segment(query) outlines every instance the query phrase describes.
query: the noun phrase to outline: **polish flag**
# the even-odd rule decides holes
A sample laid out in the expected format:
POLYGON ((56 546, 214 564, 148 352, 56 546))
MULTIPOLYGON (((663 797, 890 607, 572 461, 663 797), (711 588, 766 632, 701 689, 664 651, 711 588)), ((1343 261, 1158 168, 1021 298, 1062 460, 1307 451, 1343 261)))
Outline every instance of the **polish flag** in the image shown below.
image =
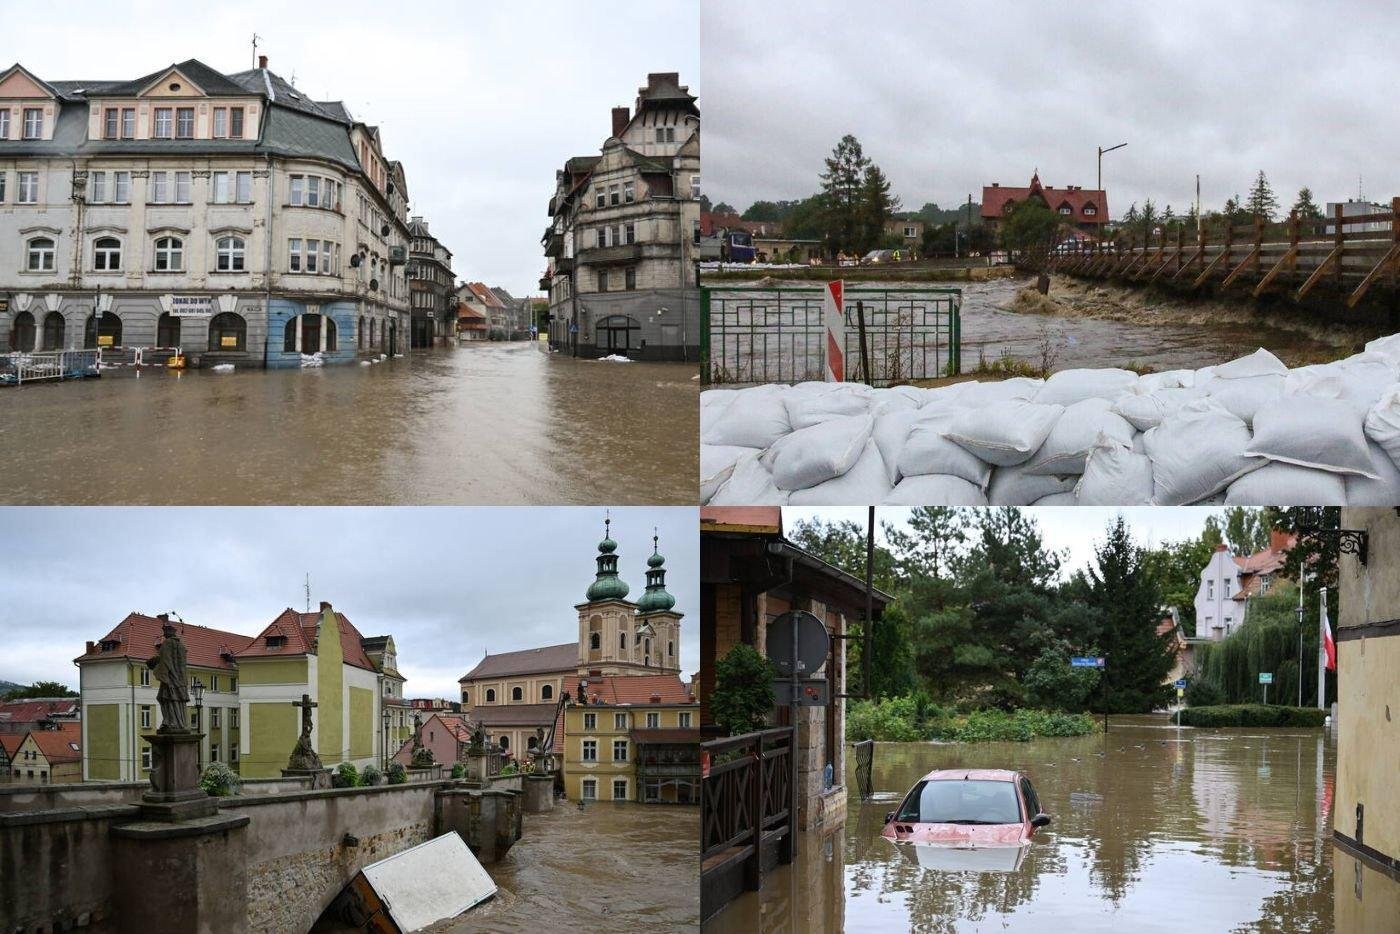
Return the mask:
POLYGON ((1323 645, 1326 656, 1326 669, 1332 671, 1336 671, 1336 648, 1329 620, 1324 609, 1323 616, 1323 645))

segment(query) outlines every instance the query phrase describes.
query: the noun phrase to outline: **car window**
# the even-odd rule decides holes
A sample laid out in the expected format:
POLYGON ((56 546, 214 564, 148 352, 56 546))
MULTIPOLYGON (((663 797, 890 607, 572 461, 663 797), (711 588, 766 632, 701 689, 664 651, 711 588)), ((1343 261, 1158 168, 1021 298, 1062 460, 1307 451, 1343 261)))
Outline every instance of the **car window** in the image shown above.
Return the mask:
POLYGON ((1028 778, 1021 778, 1021 785, 1022 791, 1029 814, 1033 816, 1042 812, 1037 796, 1028 778))
POLYGON ((1014 786, 1011 782, 980 780, 944 780, 921 782, 907 797, 897 816, 897 820, 911 822, 939 823, 960 822, 1002 824, 1018 823, 1022 820, 1014 786))

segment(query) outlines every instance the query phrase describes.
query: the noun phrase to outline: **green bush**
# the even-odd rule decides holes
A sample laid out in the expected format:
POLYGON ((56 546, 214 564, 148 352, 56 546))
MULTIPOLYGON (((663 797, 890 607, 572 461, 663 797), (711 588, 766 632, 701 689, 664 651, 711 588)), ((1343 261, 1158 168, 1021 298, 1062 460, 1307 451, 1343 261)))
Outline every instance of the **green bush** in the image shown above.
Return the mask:
POLYGON ((1314 708, 1304 708, 1273 705, 1245 704, 1189 707, 1180 712, 1180 721, 1182 725, 1197 727, 1274 727, 1315 728, 1323 726, 1327 711, 1314 708))
POLYGON ((241 785, 240 776, 225 764, 220 762, 215 762, 206 767, 200 778, 200 787, 210 796, 225 796, 236 794, 240 789, 241 785))
POLYGON ((775 696, 772 683, 776 673, 767 659, 750 646, 741 643, 736 645, 715 664, 715 687, 710 695, 709 709, 714 722, 729 736, 740 735, 763 728, 774 706, 775 696))
POLYGON ((336 768, 332 775, 332 786, 338 788, 349 788, 359 786, 360 780, 358 770, 353 763, 341 762, 336 768))
POLYGON ((361 773, 359 783, 363 786, 377 786, 383 783, 383 774, 379 768, 370 763, 361 773))
POLYGON ((1030 709, 1021 709, 1010 713, 997 708, 985 708, 965 712, 933 704, 926 696, 916 694, 909 696, 858 701, 848 706, 846 738, 851 741, 871 739, 879 741, 910 742, 936 738, 956 742, 1007 741, 1026 741, 1037 737, 1076 736, 1094 732, 1097 727, 1092 715, 1030 709))
POLYGON ((407 782, 407 771, 404 765, 398 762, 391 762, 386 771, 387 780, 390 785, 402 784, 407 782))
POLYGON ((1184 696, 1187 706, 1192 707, 1205 707, 1223 705, 1226 700, 1224 692, 1218 684, 1212 680, 1202 677, 1189 680, 1184 696))
POLYGON ((513 761, 504 766, 499 774, 504 776, 517 774, 518 770, 517 766, 513 761))
POLYGON ((1086 735, 1097 730, 1095 719, 1090 714, 1075 714, 1024 709, 1010 713, 997 709, 988 709, 955 718, 945 724, 939 732, 943 739, 960 742, 1005 741, 1027 741, 1040 736, 1056 737, 1086 735))
POLYGON ((457 763, 454 763, 451 770, 451 779, 459 779, 463 777, 465 770, 461 762, 457 763))

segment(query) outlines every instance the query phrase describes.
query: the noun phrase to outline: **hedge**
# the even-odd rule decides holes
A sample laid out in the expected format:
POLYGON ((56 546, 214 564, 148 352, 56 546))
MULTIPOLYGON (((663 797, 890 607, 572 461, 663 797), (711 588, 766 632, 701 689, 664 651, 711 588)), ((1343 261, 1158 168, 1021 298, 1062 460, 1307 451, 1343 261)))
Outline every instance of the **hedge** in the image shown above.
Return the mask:
POLYGON ((1315 708, 1306 708, 1272 705, 1249 704, 1206 706, 1184 708, 1179 714, 1181 725, 1197 727, 1284 727, 1315 728, 1323 726, 1327 711, 1315 708))

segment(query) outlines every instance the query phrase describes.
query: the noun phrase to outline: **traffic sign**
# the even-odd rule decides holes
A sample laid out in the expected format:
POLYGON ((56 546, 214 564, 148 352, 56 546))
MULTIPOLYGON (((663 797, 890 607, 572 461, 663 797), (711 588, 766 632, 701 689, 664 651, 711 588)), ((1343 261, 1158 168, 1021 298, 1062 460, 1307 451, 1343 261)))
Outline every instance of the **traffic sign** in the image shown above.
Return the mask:
POLYGON ((1071 657, 1071 667, 1089 667, 1101 669, 1105 667, 1105 661, 1104 657, 1071 657))
POLYGON ((823 623, 812 613, 800 610, 783 613, 768 625, 766 644, 767 655, 781 677, 791 678, 794 672, 800 677, 810 676, 824 664, 830 650, 830 638, 823 623), (794 661, 794 647, 797 656, 794 661))
POLYGON ((1187 685, 1187 680, 1183 678, 1179 679, 1175 682, 1175 687, 1179 690, 1184 689, 1187 685))
POLYGON ((1273 683, 1273 674, 1269 672, 1259 672, 1259 684, 1269 684, 1273 683))

